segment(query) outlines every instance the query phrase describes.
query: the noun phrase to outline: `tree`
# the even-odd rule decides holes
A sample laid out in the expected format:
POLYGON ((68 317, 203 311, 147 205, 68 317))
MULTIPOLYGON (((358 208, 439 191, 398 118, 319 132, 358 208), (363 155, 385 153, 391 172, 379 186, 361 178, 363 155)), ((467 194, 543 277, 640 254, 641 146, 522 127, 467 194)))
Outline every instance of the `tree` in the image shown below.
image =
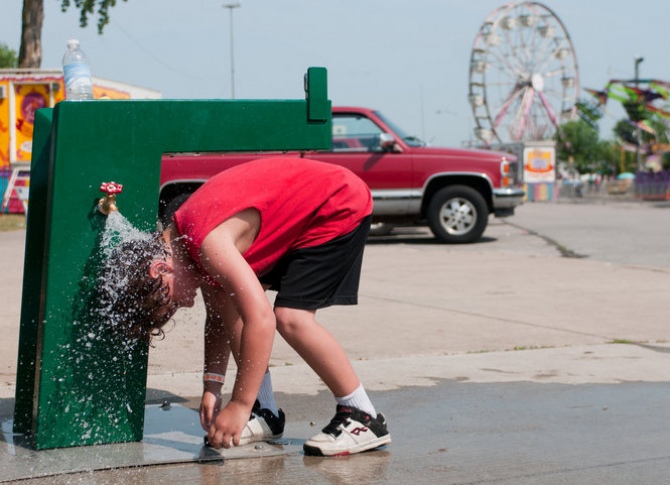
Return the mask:
MULTIPOLYGON (((98 33, 102 36, 104 28, 109 22, 109 8, 115 6, 117 0, 74 0, 75 7, 80 10, 80 27, 85 28, 88 24, 88 19, 89 15, 93 15, 97 6, 98 21, 97 24, 98 33)), ((71 5, 71 0, 61 0, 61 10, 65 13, 71 5)))
POLYGON ((598 130, 582 119, 578 119, 562 124, 557 134, 557 159, 574 163, 574 167, 581 173, 596 171, 604 155, 604 147, 599 141, 599 134, 598 130))
MULTIPOLYGON (((41 67, 42 55, 41 35, 44 18, 44 0, 23 0, 22 21, 22 31, 18 62, 18 68, 37 68, 41 67)), ((97 27, 99 35, 103 33, 104 28, 109 22, 109 9, 116 5, 116 0, 74 0, 74 5, 80 12, 80 27, 85 28, 88 24, 88 17, 97 13, 98 17, 97 27)), ((61 0, 61 11, 66 12, 71 6, 71 0, 61 0)))
POLYGON ((18 67, 23 68, 40 68, 42 59, 42 52, 41 35, 44 17, 44 0, 23 0, 21 41, 19 52, 18 67))
POLYGON ((0 68, 13 68, 17 67, 17 54, 15 50, 11 49, 4 43, 0 43, 0 68))

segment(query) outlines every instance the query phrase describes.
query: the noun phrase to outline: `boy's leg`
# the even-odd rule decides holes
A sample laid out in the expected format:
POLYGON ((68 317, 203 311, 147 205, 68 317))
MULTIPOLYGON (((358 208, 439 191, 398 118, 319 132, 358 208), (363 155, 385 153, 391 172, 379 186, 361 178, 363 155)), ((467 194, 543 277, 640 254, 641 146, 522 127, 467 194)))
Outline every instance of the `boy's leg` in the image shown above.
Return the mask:
POLYGON ((275 307, 275 313, 277 320, 277 330, 284 339, 316 373, 324 382, 335 396, 347 396, 359 388, 360 382, 343 348, 331 333, 316 322, 315 315, 316 310, 306 310, 282 307, 275 307))
POLYGON ((350 454, 376 448, 391 442, 384 416, 376 412, 357 376, 343 348, 331 333, 315 321, 315 310, 304 310, 281 307, 275 307, 278 331, 291 347, 295 350, 326 384, 338 401, 337 412, 335 416, 322 432, 308 440, 303 447, 306 454, 310 455, 333 456, 350 454))
POLYGON ((316 309, 334 305, 349 305, 357 303, 362 259, 371 219, 367 217, 354 231, 318 246, 303 248, 288 254, 266 278, 278 292, 275 300, 275 312, 278 332, 318 375, 333 393, 338 403, 336 415, 321 433, 307 441, 304 447, 305 454, 328 455, 340 455, 360 452, 378 447, 391 442, 383 415, 377 414, 340 343, 323 327, 317 323, 315 317, 316 309))
POLYGON ((279 410, 274 395, 270 370, 268 369, 264 375, 257 397, 257 401, 261 409, 266 409, 273 413, 275 416, 279 416, 279 410))
POLYGON ((355 372, 344 350, 336 338, 315 320, 315 310, 302 310, 278 307, 274 309, 277 316, 278 331, 287 342, 317 374, 329 388, 337 400, 338 404, 355 407, 376 418, 376 411, 355 372))

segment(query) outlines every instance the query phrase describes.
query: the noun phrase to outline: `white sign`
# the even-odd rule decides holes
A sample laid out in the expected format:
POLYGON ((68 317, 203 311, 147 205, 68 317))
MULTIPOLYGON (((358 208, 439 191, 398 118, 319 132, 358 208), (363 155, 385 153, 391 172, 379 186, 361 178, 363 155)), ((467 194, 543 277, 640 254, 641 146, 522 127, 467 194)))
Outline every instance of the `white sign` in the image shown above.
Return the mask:
POLYGON ((524 181, 527 183, 553 183, 556 179, 555 148, 551 146, 540 147, 526 146, 523 153, 524 173, 524 181))

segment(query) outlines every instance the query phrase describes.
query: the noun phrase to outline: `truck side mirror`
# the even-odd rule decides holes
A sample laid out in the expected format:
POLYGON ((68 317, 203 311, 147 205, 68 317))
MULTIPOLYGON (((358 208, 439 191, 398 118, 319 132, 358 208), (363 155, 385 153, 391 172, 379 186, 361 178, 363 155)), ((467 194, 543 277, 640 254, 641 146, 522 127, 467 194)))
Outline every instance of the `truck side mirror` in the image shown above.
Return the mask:
POLYGON ((395 140, 392 134, 388 133, 379 133, 379 146, 382 152, 390 152, 394 151, 395 145, 395 140))

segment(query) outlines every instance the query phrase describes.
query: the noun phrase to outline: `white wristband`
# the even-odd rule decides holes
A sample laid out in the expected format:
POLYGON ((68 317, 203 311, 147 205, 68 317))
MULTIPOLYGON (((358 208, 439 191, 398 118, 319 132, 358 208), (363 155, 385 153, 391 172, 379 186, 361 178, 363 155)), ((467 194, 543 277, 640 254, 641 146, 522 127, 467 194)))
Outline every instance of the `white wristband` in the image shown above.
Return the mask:
POLYGON ((217 382, 223 384, 225 380, 225 375, 216 373, 206 372, 203 377, 203 381, 206 382, 217 382))

